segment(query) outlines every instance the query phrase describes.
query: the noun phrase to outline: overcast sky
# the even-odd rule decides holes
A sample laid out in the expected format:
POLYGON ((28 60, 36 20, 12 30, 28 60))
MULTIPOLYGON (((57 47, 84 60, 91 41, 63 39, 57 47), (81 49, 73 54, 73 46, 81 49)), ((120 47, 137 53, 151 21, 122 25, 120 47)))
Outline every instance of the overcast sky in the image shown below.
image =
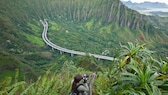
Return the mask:
POLYGON ((155 2, 159 2, 168 4, 168 0, 120 0, 123 1, 130 1, 140 3, 146 1, 155 2))

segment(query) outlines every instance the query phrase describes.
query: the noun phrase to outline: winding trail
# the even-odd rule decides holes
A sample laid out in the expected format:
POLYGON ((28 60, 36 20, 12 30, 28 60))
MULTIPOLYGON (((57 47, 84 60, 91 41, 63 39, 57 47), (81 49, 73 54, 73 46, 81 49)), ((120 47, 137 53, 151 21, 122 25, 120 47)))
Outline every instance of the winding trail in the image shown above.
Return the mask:
MULTIPOLYGON (((44 30, 43 28, 42 38, 45 43, 52 48, 60 51, 60 53, 64 53, 63 52, 71 54, 71 56, 75 54, 75 55, 79 55, 84 56, 87 54, 84 52, 83 52, 72 50, 67 49, 54 44, 55 43, 53 43, 47 38, 48 22, 47 23, 46 19, 42 20, 39 21, 43 24, 44 30)), ((94 54, 89 53, 89 56, 94 56, 96 58, 100 59, 107 60, 111 61, 116 60, 115 58, 107 56, 100 55, 94 54)))

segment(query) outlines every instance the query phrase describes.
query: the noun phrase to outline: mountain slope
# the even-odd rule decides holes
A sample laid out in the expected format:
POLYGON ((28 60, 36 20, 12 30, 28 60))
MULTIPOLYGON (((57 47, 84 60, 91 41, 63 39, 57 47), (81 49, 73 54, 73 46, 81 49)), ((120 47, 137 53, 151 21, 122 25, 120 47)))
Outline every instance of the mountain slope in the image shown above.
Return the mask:
POLYGON ((67 48, 72 48, 88 52, 101 53, 105 48, 110 49, 111 54, 108 55, 114 56, 119 42, 124 43, 130 41, 140 40, 140 42, 144 42, 148 43, 151 48, 156 50, 163 49, 156 44, 160 43, 165 46, 162 52, 165 52, 163 55, 167 55, 165 53, 167 45, 168 38, 165 32, 159 30, 154 27, 145 20, 144 20, 142 15, 135 11, 129 9, 125 6, 118 0, 82 0, 11 0, 1 0, 0 5, 0 36, 0 46, 1 50, 8 52, 15 56, 22 62, 37 69, 42 69, 41 66, 51 62, 55 60, 59 63, 59 58, 61 59, 59 54, 51 51, 44 43, 41 38, 41 35, 43 28, 39 20, 42 19, 48 19, 49 23, 49 31, 57 31, 49 33, 50 39, 58 44, 62 45, 63 41, 68 43, 67 48), (69 36, 64 35, 67 29, 73 33, 69 36), (85 41, 83 42, 89 45, 85 48, 83 43, 80 46, 79 37, 81 42, 85 41), (55 36, 57 32, 61 36, 55 36), (57 40, 54 38, 62 39, 64 40, 57 40), (80 35, 78 37, 74 35, 80 35), (66 40, 65 36, 68 38, 66 40))

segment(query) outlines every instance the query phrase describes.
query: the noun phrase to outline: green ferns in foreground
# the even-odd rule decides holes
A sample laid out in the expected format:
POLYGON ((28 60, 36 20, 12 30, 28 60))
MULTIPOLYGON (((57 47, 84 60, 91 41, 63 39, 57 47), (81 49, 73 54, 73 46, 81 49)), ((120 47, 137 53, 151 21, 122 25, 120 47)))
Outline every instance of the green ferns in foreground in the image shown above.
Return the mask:
MULTIPOLYGON (((126 45, 121 45, 122 49, 121 50, 120 55, 116 61, 112 62, 110 67, 106 68, 102 68, 102 71, 96 71, 98 76, 94 83, 93 90, 93 95, 164 95, 168 94, 168 69, 167 60, 157 60, 153 58, 151 54, 154 53, 147 49, 142 45, 135 44, 128 42, 128 44, 126 45)), ((18 73, 17 72, 15 80, 11 85, 11 78, 6 79, 5 81, 1 82, 0 91, 1 89, 0 95, 19 95, 17 94, 24 95, 68 95, 70 91, 71 87, 70 83, 73 78, 74 75, 78 73, 92 73, 89 71, 87 71, 82 68, 78 67, 77 67, 71 62, 66 61, 63 65, 61 71, 53 71, 54 66, 41 76, 39 76, 38 81, 34 82, 27 83, 23 81, 19 82, 17 81, 17 77, 18 73)))

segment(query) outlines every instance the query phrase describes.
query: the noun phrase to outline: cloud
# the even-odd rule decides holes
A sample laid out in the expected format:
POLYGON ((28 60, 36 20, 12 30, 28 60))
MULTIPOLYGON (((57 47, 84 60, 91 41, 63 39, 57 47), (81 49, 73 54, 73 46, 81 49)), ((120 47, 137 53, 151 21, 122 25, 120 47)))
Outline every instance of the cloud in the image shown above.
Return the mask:
POLYGON ((120 0, 123 1, 130 1, 140 3, 147 1, 152 2, 157 2, 164 3, 168 4, 168 0, 120 0))

